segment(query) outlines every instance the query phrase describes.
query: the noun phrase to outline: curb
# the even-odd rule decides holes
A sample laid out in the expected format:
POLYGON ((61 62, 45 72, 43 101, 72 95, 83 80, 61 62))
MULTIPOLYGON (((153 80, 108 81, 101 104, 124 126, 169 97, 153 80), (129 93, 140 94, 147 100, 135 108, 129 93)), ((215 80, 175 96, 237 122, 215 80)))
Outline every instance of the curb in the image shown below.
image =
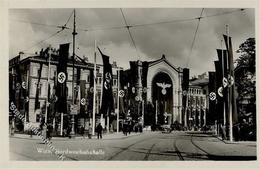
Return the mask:
POLYGON ((228 140, 224 140, 220 137, 216 136, 213 137, 219 138, 218 139, 226 144, 240 144, 245 145, 246 144, 251 145, 252 144, 256 145, 258 143, 255 141, 244 141, 246 142, 236 141, 231 142, 228 140))
MULTIPOLYGON (((74 138, 62 137, 52 137, 51 140, 56 141, 66 141, 71 140, 69 141, 84 140, 98 140, 95 135, 93 139, 93 135, 91 139, 88 138, 88 136, 82 137, 83 136, 78 136, 74 138)), ((30 140, 40 140, 40 138, 34 135, 35 136, 30 137, 30 135, 26 135, 20 136, 15 135, 13 136, 9 136, 9 138, 25 139, 30 140)), ((121 137, 109 138, 105 138, 99 139, 102 140, 108 140, 125 139, 131 137, 138 136, 144 133, 139 133, 137 134, 125 136, 122 133, 122 137, 120 136, 121 137)), ((103 137, 105 136, 106 137, 106 135, 103 135, 103 137)), ((113 134, 108 134, 111 135, 113 134)))

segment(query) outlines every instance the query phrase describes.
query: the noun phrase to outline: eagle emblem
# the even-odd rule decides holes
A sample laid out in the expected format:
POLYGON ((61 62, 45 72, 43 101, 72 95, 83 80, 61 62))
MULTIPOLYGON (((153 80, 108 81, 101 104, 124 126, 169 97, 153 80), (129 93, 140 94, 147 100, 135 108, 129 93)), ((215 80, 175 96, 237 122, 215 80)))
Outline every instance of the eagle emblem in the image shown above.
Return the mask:
POLYGON ((156 83, 158 87, 161 87, 163 89, 161 91, 164 96, 167 92, 166 89, 167 88, 171 87, 171 84, 165 84, 164 82, 162 83, 156 83))

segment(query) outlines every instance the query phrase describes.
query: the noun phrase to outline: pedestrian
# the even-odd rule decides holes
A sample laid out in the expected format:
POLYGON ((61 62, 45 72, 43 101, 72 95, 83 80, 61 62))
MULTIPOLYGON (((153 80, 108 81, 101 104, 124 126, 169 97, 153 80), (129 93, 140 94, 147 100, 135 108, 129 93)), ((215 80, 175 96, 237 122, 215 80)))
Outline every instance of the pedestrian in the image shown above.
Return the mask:
POLYGON ((226 140, 227 139, 226 136, 226 130, 225 125, 222 125, 221 123, 221 128, 222 140, 226 140))
POLYGON ((80 131, 83 138, 86 138, 84 136, 84 132, 85 130, 83 126, 81 126, 80 131))
POLYGON ((30 135, 31 139, 33 135, 33 132, 30 128, 29 130, 30 135))
POLYGON ((127 135, 127 123, 124 123, 123 126, 123 132, 126 137, 127 135))
POLYGON ((239 123, 238 123, 234 125, 233 128, 233 133, 235 141, 239 141, 240 136, 239 135, 240 132, 239 123))
POLYGON ((49 140, 51 140, 52 126, 49 124, 47 124, 46 129, 46 138, 49 140))
POLYGON ((89 125, 88 134, 88 138, 91 139, 92 137, 92 127, 90 123, 89 125))
POLYGON ((98 140, 99 138, 102 139, 102 132, 103 128, 101 124, 102 123, 99 123, 96 129, 98 136, 98 140))
POLYGON ((128 128, 127 127, 128 131, 129 136, 131 133, 132 127, 129 121, 128 128))
POLYGON ((66 134, 69 138, 71 138, 70 134, 71 130, 71 128, 72 127, 68 126, 66 134))
POLYGON ((242 141, 246 141, 248 136, 248 124, 244 118, 243 121, 241 124, 240 129, 240 133, 241 139, 242 141))

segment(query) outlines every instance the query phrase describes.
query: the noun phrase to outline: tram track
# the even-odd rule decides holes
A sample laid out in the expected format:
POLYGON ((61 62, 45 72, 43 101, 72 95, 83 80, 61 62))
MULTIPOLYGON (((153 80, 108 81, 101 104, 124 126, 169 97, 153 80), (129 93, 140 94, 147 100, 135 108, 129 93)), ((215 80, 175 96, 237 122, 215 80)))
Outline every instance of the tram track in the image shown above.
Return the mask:
MULTIPOLYGON (((134 142, 136 143, 131 144, 128 146, 124 148, 123 147, 121 151, 119 151, 112 156, 107 159, 108 160, 112 160, 119 155, 124 152, 128 150, 135 145, 145 141, 149 139, 152 139, 150 138, 146 138, 141 140, 134 142)), ((148 151, 149 152, 151 152, 150 148, 148 151)))
POLYGON ((184 159, 181 153, 177 147, 177 139, 175 139, 173 143, 173 146, 175 150, 175 152, 181 161, 184 161, 184 159))
POLYGON ((143 160, 146 160, 147 162, 149 155, 150 155, 152 150, 156 144, 155 142, 150 148, 146 154, 143 160))

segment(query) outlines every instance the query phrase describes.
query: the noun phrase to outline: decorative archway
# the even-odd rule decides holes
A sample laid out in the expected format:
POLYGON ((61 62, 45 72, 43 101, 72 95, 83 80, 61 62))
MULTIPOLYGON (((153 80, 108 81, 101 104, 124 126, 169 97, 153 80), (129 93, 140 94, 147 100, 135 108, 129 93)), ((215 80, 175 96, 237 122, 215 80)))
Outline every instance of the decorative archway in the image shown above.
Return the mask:
POLYGON ((179 121, 181 124, 182 120, 182 113, 181 115, 182 109, 182 99, 181 92, 179 92, 183 89, 181 88, 182 74, 182 70, 181 68, 177 68, 170 64, 164 56, 160 59, 149 63, 149 67, 147 77, 147 101, 151 103, 154 108, 155 108, 154 99, 152 94, 153 86, 153 81, 155 77, 161 73, 168 75, 166 76, 170 78, 172 85, 172 93, 171 97, 172 103, 171 111, 167 112, 171 117, 171 124, 175 121, 179 121))
POLYGON ((171 119, 169 118, 167 118, 167 116, 172 114, 173 112, 173 108, 172 110, 173 104, 173 83, 170 77, 167 73, 163 72, 158 72, 154 77, 152 81, 152 101, 154 105, 157 105, 157 120, 158 124, 164 124, 166 123, 165 120, 167 121, 171 121, 171 119))

